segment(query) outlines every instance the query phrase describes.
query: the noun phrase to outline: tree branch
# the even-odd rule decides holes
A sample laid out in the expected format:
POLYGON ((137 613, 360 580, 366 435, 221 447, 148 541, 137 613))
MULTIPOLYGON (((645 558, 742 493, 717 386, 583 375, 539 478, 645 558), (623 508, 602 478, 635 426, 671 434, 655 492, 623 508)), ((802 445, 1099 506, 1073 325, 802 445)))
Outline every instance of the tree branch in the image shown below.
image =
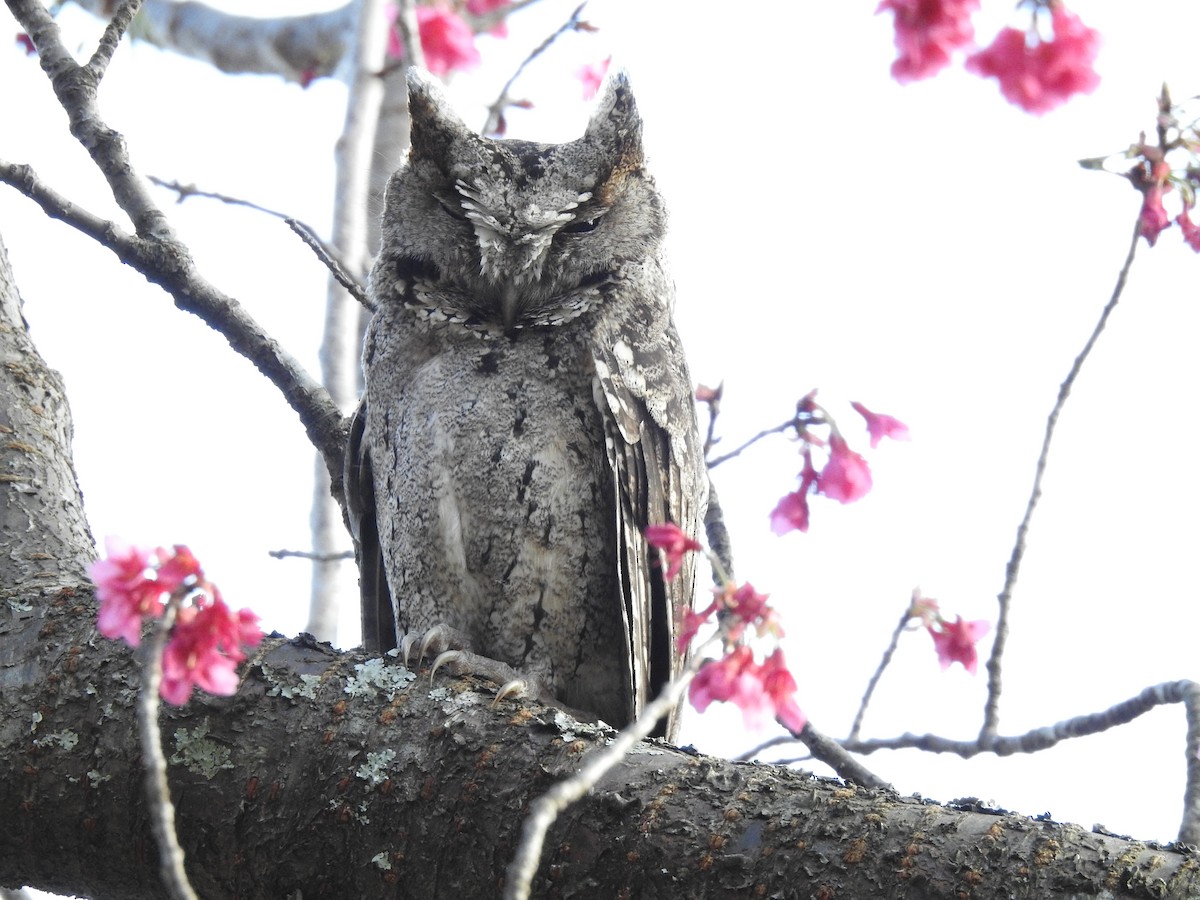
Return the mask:
POLYGON ((994 640, 987 664, 988 688, 979 740, 981 744, 987 744, 997 733, 999 722, 999 703, 1002 690, 1002 660, 1008 634, 1008 620, 1012 594, 1016 584, 1026 545, 1026 538, 1033 515, 1041 496, 1041 485, 1059 416, 1084 363, 1089 356, 1121 296, 1134 259, 1141 226, 1135 223, 1129 249, 1110 298, 1085 344, 1060 387, 1057 399, 1047 419, 1042 446, 1036 465, 1035 476, 1023 518, 1018 528, 1014 545, 1006 570, 1005 582, 998 597, 999 610, 994 640))
POLYGON ((31 167, 0 161, 0 182, 7 183, 38 204, 48 216, 66 222, 113 252, 122 261, 171 294, 178 308, 196 315, 225 337, 233 349, 256 366, 280 391, 299 416, 309 438, 321 454, 336 483, 341 484, 343 456, 348 425, 323 388, 306 373, 302 366, 257 324, 234 299, 217 290, 197 273, 185 248, 176 242, 140 238, 76 205, 42 183, 31 167))

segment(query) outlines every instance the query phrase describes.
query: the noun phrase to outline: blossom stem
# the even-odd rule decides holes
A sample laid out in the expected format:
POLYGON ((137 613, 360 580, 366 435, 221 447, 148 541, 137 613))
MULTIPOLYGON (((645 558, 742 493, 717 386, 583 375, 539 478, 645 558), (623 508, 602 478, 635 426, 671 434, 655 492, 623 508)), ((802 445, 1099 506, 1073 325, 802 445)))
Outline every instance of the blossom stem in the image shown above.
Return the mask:
POLYGON ((158 718, 163 652, 181 600, 180 591, 171 594, 161 618, 157 621, 150 637, 143 646, 141 654, 142 683, 138 706, 138 719, 145 774, 144 786, 151 819, 151 827, 160 854, 160 876, 172 900, 199 900, 189 882, 184 867, 184 852, 179 844, 175 828, 175 809, 170 797, 166 760, 161 743, 158 718))
POLYGON ((1089 337, 1060 387, 1057 399, 1047 419, 1041 451, 1037 461, 1034 480, 1024 516, 1018 528, 1014 545, 1006 570, 1006 578, 998 599, 999 610, 994 641, 987 664, 988 676, 988 689, 984 711, 984 719, 979 738, 980 746, 986 746, 995 739, 999 725, 999 703, 1002 690, 1002 657, 1008 633, 1008 616, 1011 598, 1018 576, 1026 545, 1026 537, 1033 514, 1041 495, 1041 487, 1050 449, 1058 419, 1084 363, 1089 356, 1122 294, 1135 256, 1141 229, 1140 220, 1135 225, 1128 252, 1111 295, 1089 337))

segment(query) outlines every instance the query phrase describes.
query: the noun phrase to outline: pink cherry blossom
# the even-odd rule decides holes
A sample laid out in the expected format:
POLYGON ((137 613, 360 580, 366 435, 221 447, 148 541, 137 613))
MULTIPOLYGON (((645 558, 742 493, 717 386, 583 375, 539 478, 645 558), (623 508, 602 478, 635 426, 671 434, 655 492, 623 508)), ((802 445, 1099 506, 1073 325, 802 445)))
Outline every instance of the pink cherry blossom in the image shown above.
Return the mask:
POLYGON ((806 533, 809 527, 809 509, 806 491, 795 491, 784 496, 770 514, 771 528, 776 535, 783 535, 795 529, 806 533))
POLYGON ((157 560, 155 551, 129 544, 116 537, 107 537, 106 542, 106 557, 96 561, 89 566, 89 574, 97 588, 96 595, 100 604, 97 619, 98 631, 107 638, 122 638, 131 646, 139 646, 143 619, 160 617, 164 608, 162 602, 163 588, 147 575, 157 560))
POLYGON ((1154 246, 1161 232, 1170 226, 1170 220, 1163 204, 1163 195, 1172 189, 1169 180, 1170 167, 1163 159, 1157 159, 1150 164, 1150 174, 1146 177, 1143 165, 1139 164, 1130 175, 1135 184, 1143 193, 1143 201, 1138 220, 1140 232, 1150 246, 1154 246))
POLYGON ((774 707, 776 716, 795 736, 803 730, 807 720, 805 715, 800 709, 795 699, 797 687, 794 677, 786 667, 781 649, 777 648, 772 655, 765 660, 761 670, 761 674, 764 690, 774 707))
POLYGON ((18 46, 22 48, 27 56, 32 56, 37 55, 37 50, 30 36, 25 33, 18 33, 16 36, 16 42, 18 46))
POLYGON ((590 100, 596 95, 608 71, 612 58, 611 56, 601 61, 585 65, 579 68, 576 73, 583 86, 583 100, 590 100))
POLYGON ((779 638, 783 633, 777 612, 768 603, 769 595, 758 593, 748 581, 739 587, 729 584, 721 593, 718 598, 727 614, 724 620, 728 630, 728 640, 739 641, 746 627, 753 626, 760 637, 770 632, 779 638))
POLYGON ((185 585, 191 586, 203 579, 203 573, 199 563, 188 547, 181 545, 175 545, 169 557, 162 550, 159 555, 167 557, 157 569, 156 578, 164 591, 171 593, 185 585))
POLYGON ((673 523, 648 525, 645 531, 646 540, 653 547, 662 550, 668 561, 668 567, 665 578, 672 578, 680 571, 684 555, 689 552, 702 550, 703 546, 697 541, 689 536, 673 523))
POLYGON ((866 421, 870 438, 870 444, 873 449, 877 447, 882 438, 886 437, 896 440, 910 440, 909 427, 894 417, 884 414, 873 413, 860 403, 852 401, 851 405, 866 421))
POLYGON ((247 609, 234 614, 216 592, 201 605, 180 608, 163 656, 163 678, 160 693, 169 704, 180 705, 188 701, 193 685, 215 695, 231 695, 237 691, 236 664, 246 658, 242 646, 259 644, 263 635, 257 624, 257 617, 247 609))
POLYGON ((870 472, 865 460, 858 454, 851 450, 842 437, 835 432, 830 438, 829 444, 830 456, 824 468, 817 477, 816 486, 817 491, 834 500, 847 504, 862 498, 870 491, 872 484, 870 472))
POLYGON ((954 52, 969 45, 973 41, 974 32, 970 17, 979 7, 979 0, 883 0, 877 9, 877 13, 889 10, 893 12, 895 35, 894 41, 899 55, 890 68, 892 75, 901 84, 935 75, 948 64, 954 52))
POLYGON ((215 694, 231 695, 237 689, 236 663, 246 658, 242 648, 256 645, 264 638, 256 615, 246 608, 232 613, 215 585, 204 580, 200 563, 186 546, 176 545, 171 552, 135 547, 113 537, 106 540, 107 557, 96 562, 89 568, 100 602, 97 627, 105 637, 121 638, 134 647, 139 644, 143 619, 161 617, 165 609, 164 599, 173 595, 179 605, 163 654, 160 694, 167 702, 178 705, 187 701, 194 685, 215 694))
POLYGON ((696 675, 689 688, 689 698, 696 709, 702 713, 713 701, 732 702, 741 709, 746 727, 753 729, 760 728, 768 716, 775 716, 796 734, 804 728, 806 718, 795 702, 796 682, 784 663, 782 652, 778 649, 761 665, 756 663, 749 646, 739 645, 722 659, 707 662, 696 675))
POLYGON ((981 76, 997 78, 1002 95, 1010 102, 1038 116, 1061 105, 1075 94, 1092 92, 1100 80, 1093 67, 1099 47, 1099 33, 1085 25, 1061 3, 1056 3, 1051 11, 1052 39, 1042 39, 1035 28, 1025 31, 1012 28, 1003 28, 990 46, 969 57, 966 63, 967 70, 981 76))
POLYGON ((1181 228, 1184 240, 1195 252, 1200 253, 1200 225, 1194 224, 1190 218, 1190 211, 1186 208, 1175 220, 1181 228))
POLYGON ((942 621, 938 630, 931 625, 926 626, 934 642, 941 667, 944 671, 954 662, 959 662, 970 674, 975 674, 977 669, 977 659, 976 642, 986 635, 990 628, 989 622, 982 620, 967 622, 959 615, 953 623, 942 621))
POLYGON ((677 652, 684 653, 697 633, 709 620, 719 607, 718 601, 714 600, 707 608, 698 613, 689 608, 683 609, 680 616, 679 631, 676 641, 677 652))
POLYGON ((807 532, 809 525, 809 509, 807 496, 819 476, 812 463, 811 447, 806 446, 803 453, 803 466, 800 474, 801 482, 799 489, 783 497, 771 514, 771 527, 775 534, 782 535, 794 530, 807 532))
POLYGON ((696 675, 689 687, 689 699, 698 711, 702 712, 714 701, 731 702, 741 708, 746 726, 757 730, 772 705, 764 690, 760 675, 760 667, 754 661, 752 652, 748 646, 740 645, 722 659, 707 662, 696 675))
MULTIPOLYGON (((480 17, 507 6, 510 0, 467 0, 467 10, 473 16, 480 17)), ((507 37, 508 33, 507 22, 502 17, 496 24, 489 29, 488 33, 493 36, 499 38, 507 37)))
POLYGON ((1161 185, 1156 185, 1148 188, 1143 196, 1143 202, 1138 221, 1140 232, 1150 246, 1154 246, 1161 232, 1170 226, 1170 219, 1163 205, 1163 189, 1161 185))

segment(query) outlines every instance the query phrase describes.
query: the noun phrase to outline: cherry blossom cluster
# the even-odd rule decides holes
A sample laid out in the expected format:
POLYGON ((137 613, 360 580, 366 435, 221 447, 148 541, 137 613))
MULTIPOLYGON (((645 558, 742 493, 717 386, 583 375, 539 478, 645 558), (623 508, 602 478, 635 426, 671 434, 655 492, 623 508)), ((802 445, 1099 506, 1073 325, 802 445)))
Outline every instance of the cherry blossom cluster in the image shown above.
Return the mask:
POLYGON ((133 648, 140 644, 143 621, 161 619, 171 603, 177 608, 162 658, 161 698, 176 706, 187 702, 194 686, 218 695, 232 695, 237 689, 236 665, 246 658, 243 648, 257 645, 264 637, 255 614, 246 608, 233 612, 224 602, 218 588, 206 579, 198 561, 186 546, 177 545, 171 550, 141 548, 109 536, 106 540, 106 556, 90 565, 89 574, 95 584, 100 604, 97 625, 102 636, 122 639, 133 648))
MULTIPOLYGON (((872 477, 866 460, 851 448, 830 416, 815 402, 816 389, 799 401, 793 424, 802 443, 803 463, 799 488, 783 497, 770 515, 773 532, 781 535, 793 530, 808 531, 810 516, 808 497, 810 493, 819 494, 845 504, 861 499, 872 488, 872 477), (813 462, 813 448, 824 448, 828 454, 825 464, 819 472, 813 462), (812 429, 820 426, 829 426, 830 432, 827 442, 812 429)), ((910 435, 907 426, 892 416, 872 412, 857 401, 852 406, 866 421, 871 447, 875 449, 884 437, 906 441, 910 435)))
POLYGON ((990 631, 990 623, 985 620, 964 621, 960 614, 952 623, 944 618, 939 610, 937 601, 915 594, 908 613, 910 618, 919 619, 932 638, 941 668, 946 671, 953 662, 958 662, 972 675, 976 673, 978 660, 976 643, 990 631))
MULTIPOLYGON (((759 729, 767 717, 773 717, 795 734, 803 730, 807 719, 795 701, 797 683, 786 666, 782 650, 777 648, 761 662, 757 661, 752 650, 745 642, 745 631, 752 626, 758 635, 783 636, 776 613, 767 603, 768 595, 760 594, 748 583, 739 586, 726 579, 723 586, 714 590, 714 601, 699 614, 689 608, 682 610, 677 649, 682 654, 701 627, 717 616, 726 653, 721 659, 706 661, 689 686, 689 701, 701 713, 714 701, 731 702, 740 708, 748 728, 759 729)), ((703 545, 683 532, 678 526, 668 523, 648 526, 646 534, 647 543, 661 551, 667 563, 666 578, 673 578, 680 572, 685 554, 705 551, 703 545)), ((714 561, 716 570, 720 573, 720 564, 714 561)))
POLYGON ((1038 116, 1065 103, 1072 95, 1091 92, 1100 82, 1094 66, 1099 47, 1099 34, 1085 25, 1059 0, 1023 0, 1017 5, 1028 8, 1029 18, 1024 28, 1004 27, 988 46, 980 49, 975 44, 974 26, 970 18, 979 8, 979 0, 882 0, 877 11, 892 11, 898 55, 890 71, 901 84, 933 76, 949 65, 956 52, 966 52, 965 70, 981 76, 996 78, 1003 96, 1012 103, 1038 116))
MULTIPOLYGON (((1136 159, 1134 166, 1125 174, 1135 189, 1142 193, 1142 203, 1138 220, 1139 233, 1154 247, 1160 234, 1174 223, 1178 225, 1183 239, 1195 252, 1200 253, 1200 226, 1191 217, 1200 183, 1200 134, 1190 116, 1182 117, 1190 123, 1182 124, 1179 110, 1172 103, 1165 86, 1158 102, 1157 139, 1153 144, 1148 142, 1144 133, 1123 156, 1136 159), (1165 206, 1164 198, 1177 189, 1180 212, 1172 219, 1165 206), (1182 157, 1173 168, 1169 158, 1182 157)), ((1083 161, 1085 166, 1103 166, 1104 159, 1083 161)))

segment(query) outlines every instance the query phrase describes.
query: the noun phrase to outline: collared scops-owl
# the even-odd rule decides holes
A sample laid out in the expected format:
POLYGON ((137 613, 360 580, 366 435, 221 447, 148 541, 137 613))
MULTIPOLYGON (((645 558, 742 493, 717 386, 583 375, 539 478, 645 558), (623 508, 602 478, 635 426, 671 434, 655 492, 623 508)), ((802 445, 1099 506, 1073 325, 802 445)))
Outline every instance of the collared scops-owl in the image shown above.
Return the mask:
MULTIPOLYGON (((370 291, 376 307, 364 341, 365 394, 353 426, 347 473, 349 507, 360 550, 365 646, 383 652, 410 636, 437 632, 447 645, 499 663, 572 709, 593 714, 616 728, 626 725, 682 664, 674 638, 680 613, 692 603, 695 569, 691 562, 668 583, 642 533, 647 524, 673 522, 693 536, 703 520, 708 489, 687 366, 672 317, 674 287, 661 253, 667 217, 662 199, 644 165, 640 118, 626 77, 608 79, 583 137, 560 145, 486 139, 473 132, 451 111, 432 77, 413 71, 408 78, 412 144, 406 164, 390 179, 370 291)), ((658 732, 674 735, 675 715, 658 732)))

